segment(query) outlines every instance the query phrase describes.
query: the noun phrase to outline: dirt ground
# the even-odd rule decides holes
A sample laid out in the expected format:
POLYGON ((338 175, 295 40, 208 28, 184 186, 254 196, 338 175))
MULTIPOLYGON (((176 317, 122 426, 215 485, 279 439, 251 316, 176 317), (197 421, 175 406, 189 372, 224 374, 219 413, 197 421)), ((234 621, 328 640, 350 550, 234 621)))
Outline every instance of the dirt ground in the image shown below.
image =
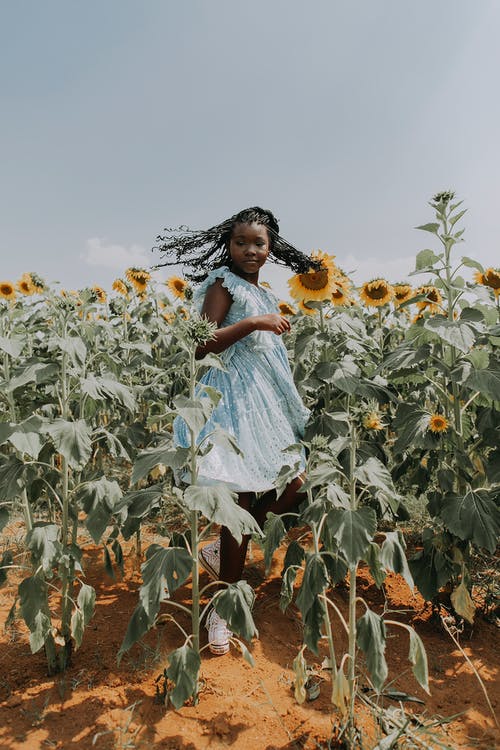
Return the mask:
MULTIPOLYGON (((326 748, 340 720, 330 703, 330 672, 320 669, 326 647, 319 657, 306 653, 308 662, 317 667, 322 681, 319 699, 298 706, 292 691, 292 663, 301 645, 301 620, 293 604, 284 615, 278 607, 283 550, 277 551, 269 577, 265 577, 261 551, 254 546, 245 574, 257 593, 254 614, 260 637, 250 645, 256 663, 252 669, 233 646, 228 656, 216 657, 203 651, 200 701, 177 711, 155 702, 155 680, 163 671, 166 653, 182 644, 179 630, 169 621, 149 633, 142 645, 133 646, 118 668, 115 658, 135 604, 141 579, 135 550, 131 547, 126 552, 124 579, 111 580, 104 571, 101 549, 88 542, 83 562, 87 581, 97 589, 96 612, 66 674, 47 677, 44 652, 31 655, 25 625, 18 620, 5 631, 3 624, 15 597, 17 582, 13 575, 0 591, 0 749, 5 750, 90 749, 113 750, 158 748, 188 750, 228 748, 251 750, 273 750, 326 748)), ((387 647, 390 688, 420 699, 422 703, 384 699, 384 706, 416 716, 410 725, 427 747, 495 749, 499 744, 495 724, 476 676, 447 633, 430 622, 430 609, 397 575, 388 578, 384 593, 376 588, 367 574, 361 571, 358 591, 376 611, 389 607, 392 618, 410 622, 421 636, 428 654, 431 695, 426 695, 416 683, 407 660, 408 640, 401 628, 391 629, 387 647)), ((479 616, 474 626, 459 636, 461 646, 481 676, 494 709, 498 711, 499 641, 496 627, 479 616)), ((374 748, 383 734, 370 708, 359 701, 357 715, 365 749, 374 748)), ((333 599, 344 614, 347 610, 348 588, 342 585, 333 590, 333 599)), ((335 622, 334 635, 337 655, 343 654, 347 647, 345 632, 335 622)), ((190 589, 189 584, 176 591, 175 600, 189 604, 190 589)), ((144 537, 144 547, 160 539, 151 529, 144 537)), ((188 629, 190 624, 181 613, 178 621, 188 629)), ((162 613, 173 611, 164 603, 162 613)), ((208 582, 207 574, 202 573, 202 584, 208 582)), ((16 536, 12 529, 8 532, 10 541, 16 536)))

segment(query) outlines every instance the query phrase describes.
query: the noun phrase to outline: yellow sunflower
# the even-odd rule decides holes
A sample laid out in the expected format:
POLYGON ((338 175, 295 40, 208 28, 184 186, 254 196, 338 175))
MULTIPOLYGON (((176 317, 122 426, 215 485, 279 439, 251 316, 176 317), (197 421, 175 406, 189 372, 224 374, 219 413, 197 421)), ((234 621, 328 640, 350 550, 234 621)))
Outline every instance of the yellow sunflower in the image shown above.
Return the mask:
POLYGON ((335 278, 335 289, 332 293, 330 301, 335 306, 351 305, 352 299, 349 294, 350 288, 350 282, 348 278, 344 276, 335 278))
POLYGON ((128 297, 128 288, 125 282, 122 279, 118 278, 113 281, 112 288, 115 291, 119 294, 125 297, 128 297))
POLYGON ((173 312, 165 312, 161 314, 163 315, 162 316, 168 324, 172 324, 174 322, 175 318, 175 313, 173 312))
POLYGON ((151 279, 151 274, 144 269, 132 267, 125 270, 125 275, 127 279, 133 286, 137 293, 144 294, 146 290, 148 281, 151 279))
POLYGON ((361 287, 360 296, 367 306, 379 307, 389 303, 394 296, 394 292, 393 288, 388 281, 382 278, 378 278, 366 283, 361 287))
POLYGON ((11 282, 7 281, 0 281, 0 297, 6 299, 10 300, 14 300, 16 296, 16 292, 15 287, 11 282))
POLYGON ((94 285, 93 287, 92 285, 92 291, 96 294, 98 302, 102 303, 106 303, 107 297, 106 293, 104 289, 98 285, 94 285))
POLYGON ((17 290, 22 294, 27 296, 35 294, 37 290, 35 286, 29 273, 26 273, 21 276, 20 280, 16 283, 17 290))
POLYGON ((280 301, 278 307, 279 305, 279 310, 281 314, 281 315, 288 316, 292 316, 296 314, 297 310, 291 305, 285 301, 280 301))
POLYGON ((177 314, 185 320, 189 320, 190 317, 189 312, 186 308, 181 306, 176 309, 177 314))
POLYGON ((415 294, 418 295, 425 294, 426 298, 416 303, 418 309, 422 311, 426 311, 434 314, 442 311, 442 296, 439 290, 434 285, 425 285, 419 287, 415 290, 415 294))
POLYGON ((330 299, 331 295, 335 288, 335 284, 334 277, 338 270, 333 260, 334 257, 320 251, 314 251, 311 255, 312 259, 320 261, 321 266, 319 270, 312 269, 306 273, 295 274, 288 282, 291 296, 298 301, 320 301, 330 299))
POLYGON ((449 423, 445 416, 435 413, 430 416, 428 426, 428 430, 434 433, 438 433, 446 431, 449 427, 449 423))
POLYGON ((474 280, 479 284, 492 288, 496 297, 500 296, 500 269, 488 268, 482 273, 478 271, 474 275, 474 280))
POLYGON ((267 282, 266 281, 262 281, 258 284, 261 286, 270 289, 272 289, 271 285, 267 282))
POLYGON ((394 299, 393 299, 395 307, 397 307, 411 298, 414 294, 413 290, 411 285, 406 283, 398 283, 393 285, 394 295, 394 299))
POLYGON ((370 430, 379 431, 383 429, 385 425, 382 422, 379 414, 375 411, 371 411, 363 417, 363 424, 365 428, 370 430))
POLYGON ((307 305, 305 301, 301 300, 297 302, 297 308, 303 313, 306 315, 315 315, 319 312, 316 308, 312 308, 307 305))
POLYGON ((184 300, 186 295, 186 290, 189 285, 187 281, 177 276, 171 276, 165 283, 169 290, 179 299, 184 300))

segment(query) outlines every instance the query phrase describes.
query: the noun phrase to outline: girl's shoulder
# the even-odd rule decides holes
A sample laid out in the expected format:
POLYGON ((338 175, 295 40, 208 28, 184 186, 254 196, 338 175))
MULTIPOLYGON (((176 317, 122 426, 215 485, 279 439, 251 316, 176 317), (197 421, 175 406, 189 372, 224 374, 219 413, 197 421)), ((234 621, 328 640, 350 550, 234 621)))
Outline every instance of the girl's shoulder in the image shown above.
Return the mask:
POLYGON ((209 272, 206 278, 197 288, 194 293, 194 303, 201 305, 208 289, 219 279, 221 284, 229 293, 235 302, 243 304, 247 303, 255 292, 251 284, 232 272, 229 268, 225 266, 220 267, 209 272))

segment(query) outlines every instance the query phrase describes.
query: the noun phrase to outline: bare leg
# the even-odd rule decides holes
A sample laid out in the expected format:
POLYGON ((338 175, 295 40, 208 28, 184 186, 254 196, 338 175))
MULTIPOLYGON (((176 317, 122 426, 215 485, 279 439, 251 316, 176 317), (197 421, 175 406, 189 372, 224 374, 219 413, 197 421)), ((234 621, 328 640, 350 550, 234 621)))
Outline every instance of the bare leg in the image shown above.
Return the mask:
MULTIPOLYGON (((266 513, 272 512, 278 515, 292 511, 305 499, 305 495, 299 491, 304 481, 304 477, 300 476, 294 479, 285 489, 281 496, 277 500, 275 489, 265 493, 256 506, 251 507, 254 497, 254 493, 238 493, 238 504, 253 515, 258 524, 262 528, 266 519, 266 513)), ((249 540, 249 535, 243 536, 242 543, 239 545, 226 527, 221 527, 220 580, 230 583, 240 580, 244 567, 249 540)))

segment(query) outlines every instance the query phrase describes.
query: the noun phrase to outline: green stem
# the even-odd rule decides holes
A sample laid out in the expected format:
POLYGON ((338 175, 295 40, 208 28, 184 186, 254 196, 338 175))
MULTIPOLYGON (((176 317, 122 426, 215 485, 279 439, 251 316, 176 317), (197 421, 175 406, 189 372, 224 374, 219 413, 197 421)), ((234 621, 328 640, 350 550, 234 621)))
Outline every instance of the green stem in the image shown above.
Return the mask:
MULTIPOLYGON (((323 619, 327 639, 329 647, 330 659, 330 664, 332 672, 332 681, 336 680, 337 674, 336 656, 329 610, 327 604, 325 604, 325 613, 323 619)), ((312 525, 313 537, 313 541, 315 554, 320 555, 319 546, 319 531, 315 523, 312 525)))
MULTIPOLYGON (((192 627, 192 639, 193 649, 199 652, 200 648, 200 605, 199 582, 199 566, 198 557, 199 535, 198 527, 199 523, 199 511, 193 510, 190 514, 191 540, 192 572, 192 607, 191 611, 192 627)), ((189 427, 190 435, 190 459, 191 485, 197 485, 197 455, 196 436, 193 430, 189 427)), ((189 383, 190 399, 194 401, 195 393, 196 365, 195 358, 195 351, 193 347, 190 352, 189 367, 189 371, 190 379, 189 383)), ((196 704, 197 703, 199 687, 197 682, 193 695, 196 704)))

